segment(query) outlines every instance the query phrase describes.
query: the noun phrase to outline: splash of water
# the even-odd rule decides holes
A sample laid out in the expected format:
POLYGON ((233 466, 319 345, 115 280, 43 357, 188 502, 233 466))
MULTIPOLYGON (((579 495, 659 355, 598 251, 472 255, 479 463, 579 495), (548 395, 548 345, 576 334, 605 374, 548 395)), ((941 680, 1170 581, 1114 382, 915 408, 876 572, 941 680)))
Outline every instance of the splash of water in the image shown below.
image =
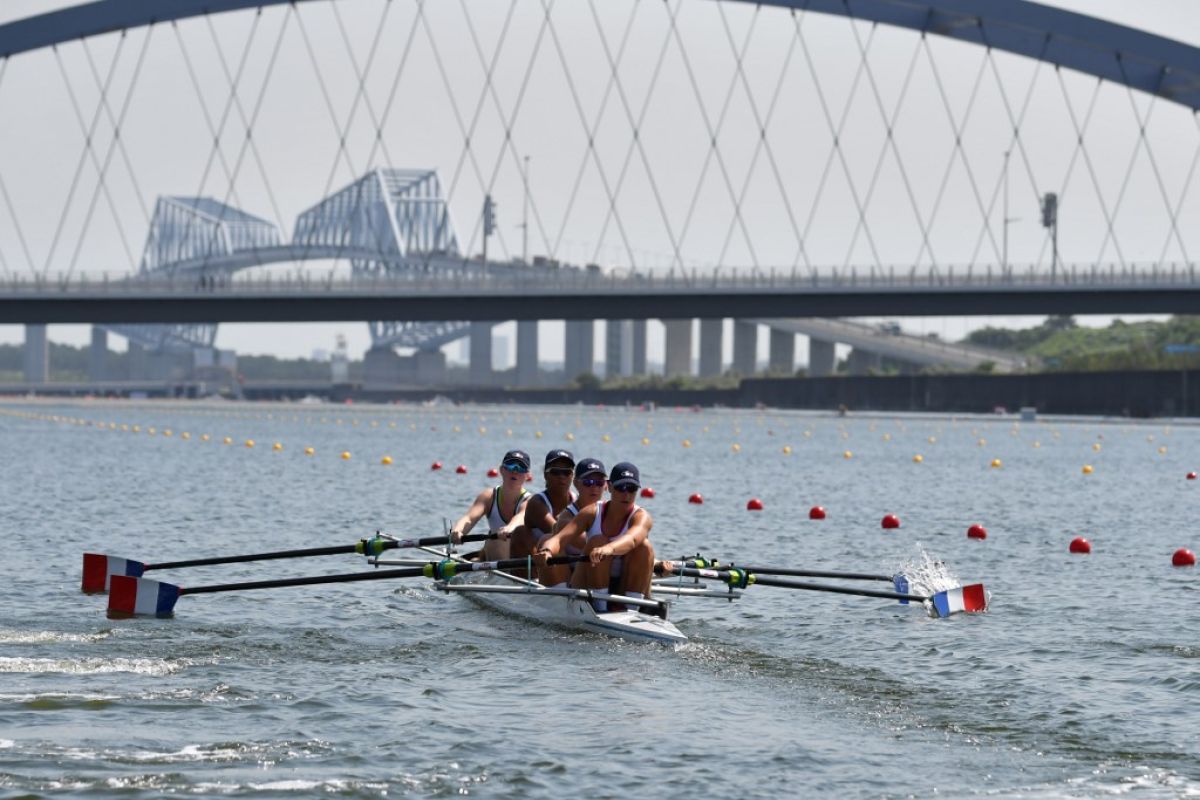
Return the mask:
POLYGON ((908 577, 912 594, 930 595, 960 586, 961 582, 945 563, 929 554, 920 543, 917 542, 915 554, 899 566, 897 572, 908 577))

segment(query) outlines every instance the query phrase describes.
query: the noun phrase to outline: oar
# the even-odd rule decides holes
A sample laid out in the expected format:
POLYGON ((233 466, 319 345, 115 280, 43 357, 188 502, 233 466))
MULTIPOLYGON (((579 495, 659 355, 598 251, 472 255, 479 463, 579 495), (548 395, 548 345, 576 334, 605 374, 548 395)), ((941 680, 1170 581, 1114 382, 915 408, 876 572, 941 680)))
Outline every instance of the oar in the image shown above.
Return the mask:
MULTIPOLYGON (((268 560, 349 554, 376 556, 388 549, 438 546, 449 542, 449 537, 443 536, 401 540, 377 535, 369 539, 361 539, 356 544, 194 559, 171 562, 147 563, 100 554, 88 553, 83 554, 83 567, 82 590, 85 594, 108 592, 110 577, 116 575, 140 577, 147 571, 268 560)), ((465 535, 462 542, 482 541, 494 538, 494 533, 465 535)))
POLYGON ((972 613, 986 611, 987 605, 986 595, 983 584, 973 584, 936 593, 930 596, 916 595, 902 592, 862 589, 788 580, 757 575, 743 567, 724 570, 700 569, 690 568, 676 562, 663 562, 684 577, 697 577, 719 580, 738 588, 745 588, 753 584, 800 590, 818 591, 905 601, 929 602, 934 616, 941 618, 959 612, 972 613))
MULTIPOLYGON (((419 577, 447 580, 460 573, 509 569, 525 566, 530 562, 524 558, 485 562, 466 562, 449 559, 400 569, 231 583, 192 587, 186 587, 139 577, 119 575, 112 575, 107 612, 110 618, 125 618, 137 616, 170 617, 179 597, 185 595, 377 580, 419 577)), ((573 563, 584 560, 586 556, 564 556, 547 559, 548 563, 559 564, 573 563)))
POLYGON ((850 580, 893 582, 895 576, 877 574, 840 571, 799 569, 769 566, 749 565, 722 562, 716 559, 707 559, 700 557, 693 557, 678 563, 691 568, 731 569, 736 568, 759 575, 778 575, 800 577, 832 578, 850 580))

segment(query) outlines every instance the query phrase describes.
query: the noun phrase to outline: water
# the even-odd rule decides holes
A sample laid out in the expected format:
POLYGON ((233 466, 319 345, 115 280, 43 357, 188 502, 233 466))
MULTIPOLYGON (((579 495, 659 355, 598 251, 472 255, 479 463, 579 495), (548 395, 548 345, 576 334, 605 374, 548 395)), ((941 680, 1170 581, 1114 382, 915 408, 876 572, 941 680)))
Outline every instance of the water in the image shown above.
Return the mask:
MULTIPOLYGON (((434 796, 591 797, 737 795, 1137 797, 1200 795, 1200 575, 1169 566, 1176 547, 1200 548, 1196 524, 1200 434, 1196 427, 1075 420, 1018 424, 1004 418, 854 417, 765 412, 506 407, 441 408, 7 401, 0 405, 0 564, 0 795, 434 796), (993 598, 990 614, 939 620, 888 601, 752 587, 738 604, 699 599, 677 603, 672 616, 692 641, 676 650, 538 628, 432 591, 420 580, 182 597, 173 620, 108 621, 102 598, 79 594, 80 554, 87 549, 150 561, 348 543, 379 529, 402 536, 432 535, 464 510, 503 451, 519 444, 535 454, 560 445, 607 462, 632 459, 655 490, 653 540, 661 555, 703 554, 752 562, 886 572, 928 555, 965 582, 984 581, 993 598), (1066 544, 1079 534, 1092 540, 1091 556, 1069 556, 1066 544), (989 529, 984 543, 964 537, 974 521, 989 529), (901 516, 897 532, 879 528, 885 512, 901 516), (806 519, 813 504, 828 508, 826 521, 806 519), (764 512, 744 510, 752 495, 764 500, 764 512)), ((345 556, 182 570, 170 575, 184 585, 363 570, 362 561, 345 556)))

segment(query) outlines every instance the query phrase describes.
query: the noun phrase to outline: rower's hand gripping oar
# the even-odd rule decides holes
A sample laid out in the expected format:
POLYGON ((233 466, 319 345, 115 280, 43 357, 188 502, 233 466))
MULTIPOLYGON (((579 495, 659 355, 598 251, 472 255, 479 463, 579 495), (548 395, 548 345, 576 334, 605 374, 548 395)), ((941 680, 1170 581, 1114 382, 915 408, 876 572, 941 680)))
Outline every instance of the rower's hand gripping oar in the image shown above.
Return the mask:
POLYGON ((754 584, 773 587, 825 592, 927 603, 932 616, 942 618, 961 612, 971 613, 987 611, 987 600, 983 584, 973 584, 936 593, 930 596, 915 595, 903 592, 863 589, 787 580, 758 575, 744 568, 735 568, 719 570, 686 567, 684 562, 668 562, 662 565, 685 577, 707 578, 722 581, 736 588, 745 588, 754 584))
MULTIPOLYGON (((338 583, 418 577, 447 580, 460 573, 509 569, 527 566, 527 559, 511 559, 487 562, 466 562, 448 559, 417 566, 388 570, 232 583, 193 587, 185 587, 145 578, 122 575, 112 575, 107 612, 109 618, 126 618, 138 616, 171 617, 178 598, 183 595, 200 594, 338 583)), ((587 556, 565 556, 548 559, 550 564, 567 564, 585 560, 587 556)))
MULTIPOLYGON (((83 558, 82 592, 91 594, 109 592, 111 576, 141 577, 146 571, 259 561, 332 555, 357 554, 376 557, 386 550, 400 548, 432 547, 448 543, 448 537, 444 536, 413 539, 399 539, 378 533, 369 539, 360 539, 356 544, 193 559, 171 562, 147 563, 95 553, 84 553, 83 558)), ((495 537, 493 533, 465 535, 462 542, 484 541, 495 537)))

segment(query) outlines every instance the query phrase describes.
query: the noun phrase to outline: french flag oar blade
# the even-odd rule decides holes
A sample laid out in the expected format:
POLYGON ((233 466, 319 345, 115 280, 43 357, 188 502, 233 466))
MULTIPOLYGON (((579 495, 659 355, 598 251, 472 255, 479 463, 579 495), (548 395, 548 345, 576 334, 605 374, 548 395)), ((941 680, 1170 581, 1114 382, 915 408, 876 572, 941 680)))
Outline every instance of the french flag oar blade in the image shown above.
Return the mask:
MULTIPOLYGON (((909 594, 911 587, 908 577, 902 574, 896 574, 892 580, 896 592, 902 594, 909 594)), ((907 606, 910 602, 906 599, 900 599, 899 603, 907 606)))
POLYGON ((987 610, 987 599, 984 584, 972 584, 956 588, 934 594, 931 598, 932 604, 938 618, 944 618, 956 613, 979 613, 987 610))
POLYGON ((119 576, 140 577, 144 573, 146 565, 142 562, 100 554, 90 553, 84 553, 83 559, 82 592, 91 594, 108 592, 110 588, 110 580, 112 576, 119 576))
POLYGON ((170 617, 182 589, 176 585, 144 578, 115 575, 111 579, 107 616, 111 618, 126 618, 138 616, 170 617))

